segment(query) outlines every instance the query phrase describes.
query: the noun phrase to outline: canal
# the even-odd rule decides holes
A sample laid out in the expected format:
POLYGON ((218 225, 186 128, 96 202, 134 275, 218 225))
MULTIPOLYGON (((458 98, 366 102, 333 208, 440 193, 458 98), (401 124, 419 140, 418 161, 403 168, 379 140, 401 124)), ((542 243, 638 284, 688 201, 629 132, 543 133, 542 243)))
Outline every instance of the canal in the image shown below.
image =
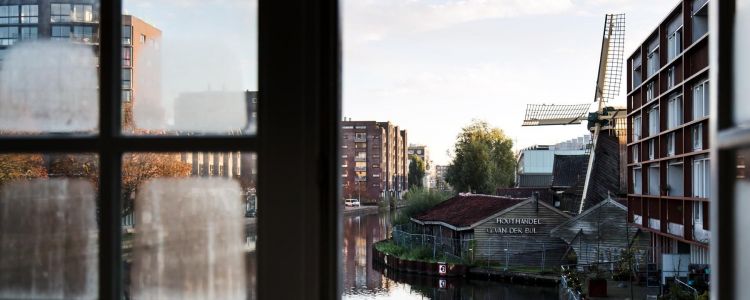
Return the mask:
POLYGON ((558 299, 558 293, 557 288, 519 285, 490 281, 454 279, 441 282, 439 278, 435 277, 404 274, 395 274, 378 266, 374 266, 372 262, 372 244, 384 239, 389 235, 392 225, 393 214, 388 212, 381 212, 376 214, 352 215, 345 215, 343 222, 344 237, 342 242, 343 246, 343 281, 344 299, 551 299, 558 299))

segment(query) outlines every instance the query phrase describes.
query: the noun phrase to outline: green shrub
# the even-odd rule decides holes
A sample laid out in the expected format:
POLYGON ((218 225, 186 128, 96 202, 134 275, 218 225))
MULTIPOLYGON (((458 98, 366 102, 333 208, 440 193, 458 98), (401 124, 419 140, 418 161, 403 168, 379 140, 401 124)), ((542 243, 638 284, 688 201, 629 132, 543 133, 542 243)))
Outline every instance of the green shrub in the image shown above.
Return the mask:
POLYGON ((375 246, 377 250, 381 252, 389 255, 398 256, 402 256, 406 250, 402 247, 396 244, 389 240, 390 241, 385 241, 377 243, 375 246))
POLYGON ((438 204, 446 200, 452 196, 449 193, 421 188, 412 188, 406 193, 405 198, 406 206, 401 209, 399 214, 396 218, 394 223, 398 225, 409 223, 411 218, 421 214, 438 204))

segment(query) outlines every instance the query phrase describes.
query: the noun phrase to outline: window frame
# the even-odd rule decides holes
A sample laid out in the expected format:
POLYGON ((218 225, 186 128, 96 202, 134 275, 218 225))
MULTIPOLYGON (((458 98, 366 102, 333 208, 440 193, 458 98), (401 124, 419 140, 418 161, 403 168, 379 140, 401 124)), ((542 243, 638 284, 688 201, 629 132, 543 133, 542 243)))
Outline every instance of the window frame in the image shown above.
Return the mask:
POLYGON ((99 93, 99 134, 92 136, 67 135, 0 136, 0 153, 32 153, 49 152, 98 154, 99 160, 100 233, 99 238, 99 299, 121 299, 123 294, 121 211, 120 200, 122 154, 129 152, 209 152, 236 151, 256 152, 258 158, 258 196, 269 201, 259 201, 258 236, 264 241, 257 244, 257 299, 333 299, 341 296, 340 259, 341 210, 336 200, 339 195, 339 127, 341 116, 341 49, 339 23, 339 2, 332 0, 298 0, 280 1, 258 0, 258 86, 264 98, 258 106, 258 134, 254 136, 126 136, 121 133, 121 101, 108 101, 121 98, 122 40, 122 0, 101 1, 99 15, 100 50, 99 63, 100 80, 99 93), (285 238, 272 238, 283 234, 285 238))

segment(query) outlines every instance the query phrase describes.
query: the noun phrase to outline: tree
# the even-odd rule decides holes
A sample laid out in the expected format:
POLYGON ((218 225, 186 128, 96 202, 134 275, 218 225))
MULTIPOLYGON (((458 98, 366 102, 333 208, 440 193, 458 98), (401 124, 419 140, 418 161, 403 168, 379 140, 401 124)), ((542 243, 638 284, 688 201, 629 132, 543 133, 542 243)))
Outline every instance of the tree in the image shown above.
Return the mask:
POLYGON ((425 175, 425 163, 418 155, 410 155, 410 160, 408 178, 409 188, 416 187, 420 188, 423 187, 423 179, 425 175))
POLYGON ((135 192, 139 185, 149 179, 163 177, 186 177, 190 175, 191 169, 191 165, 180 161, 176 154, 150 153, 128 153, 123 156, 122 177, 121 197, 124 208, 123 216, 134 209, 131 197, 135 192))
POLYGON ((40 178, 47 178, 47 171, 44 167, 44 161, 41 155, 35 154, 2 154, 0 157, 0 185, 1 185, 8 181, 25 179, 40 178))
POLYGON ((513 143, 500 128, 491 128, 487 122, 475 120, 464 128, 458 136, 455 145, 453 160, 446 173, 446 180, 457 191, 468 191, 488 194, 492 194, 496 188, 511 186, 514 178, 515 160, 512 150, 513 143))

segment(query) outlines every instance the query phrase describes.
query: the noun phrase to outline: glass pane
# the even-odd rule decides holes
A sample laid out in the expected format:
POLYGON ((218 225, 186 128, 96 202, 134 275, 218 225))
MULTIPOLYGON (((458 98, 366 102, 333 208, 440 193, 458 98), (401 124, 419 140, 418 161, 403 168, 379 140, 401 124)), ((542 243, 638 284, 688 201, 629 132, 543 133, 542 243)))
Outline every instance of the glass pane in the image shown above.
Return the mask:
POLYGON ((0 299, 95 299, 98 295, 98 231, 96 181, 98 177, 97 157, 92 155, 39 154, 0 154, 0 299))
POLYGON ((256 155, 252 153, 229 152, 221 153, 126 153, 123 158, 123 180, 122 184, 123 214, 122 226, 123 232, 124 288, 127 296, 136 299, 164 298, 169 299, 255 299, 256 263, 255 255, 257 202, 255 191, 256 173, 255 169, 256 155))
MULTIPOLYGON (((750 30, 750 1, 746 0, 738 1, 736 6, 735 27, 733 40, 734 50, 734 56, 733 60, 734 66, 734 82, 739 83, 749 82, 750 78, 750 55, 745 54, 750 46, 750 36, 742 33, 750 30)), ((733 112, 734 121, 738 124, 745 124, 750 123, 750 114, 746 113, 750 111, 750 87, 746 84, 733 84, 734 91, 733 112)))
POLYGON ((89 24, 85 26, 74 26, 69 23, 71 15, 70 4, 61 3, 70 0, 63 0, 53 4, 38 4, 34 1, 28 5, 0 5, 0 49, 4 53, 0 58, 0 135, 73 134, 95 134, 98 129, 98 79, 98 20, 92 17, 99 11, 99 0, 93 0, 86 4, 89 24), (39 11, 47 13, 43 18, 39 11))
POLYGON ((132 91, 130 101, 124 101, 125 116, 123 120, 124 132, 130 134, 254 134, 256 130, 257 76, 257 6, 255 1, 231 1, 205 5, 199 2, 186 3, 170 1, 156 1, 144 6, 140 1, 125 0, 122 8, 130 14, 123 16, 123 26, 129 27, 129 34, 132 38, 124 37, 122 46, 132 48, 132 65, 123 64, 123 68, 132 69, 132 88, 122 87, 132 91), (195 22, 194 16, 200 16, 201 22, 195 22))

